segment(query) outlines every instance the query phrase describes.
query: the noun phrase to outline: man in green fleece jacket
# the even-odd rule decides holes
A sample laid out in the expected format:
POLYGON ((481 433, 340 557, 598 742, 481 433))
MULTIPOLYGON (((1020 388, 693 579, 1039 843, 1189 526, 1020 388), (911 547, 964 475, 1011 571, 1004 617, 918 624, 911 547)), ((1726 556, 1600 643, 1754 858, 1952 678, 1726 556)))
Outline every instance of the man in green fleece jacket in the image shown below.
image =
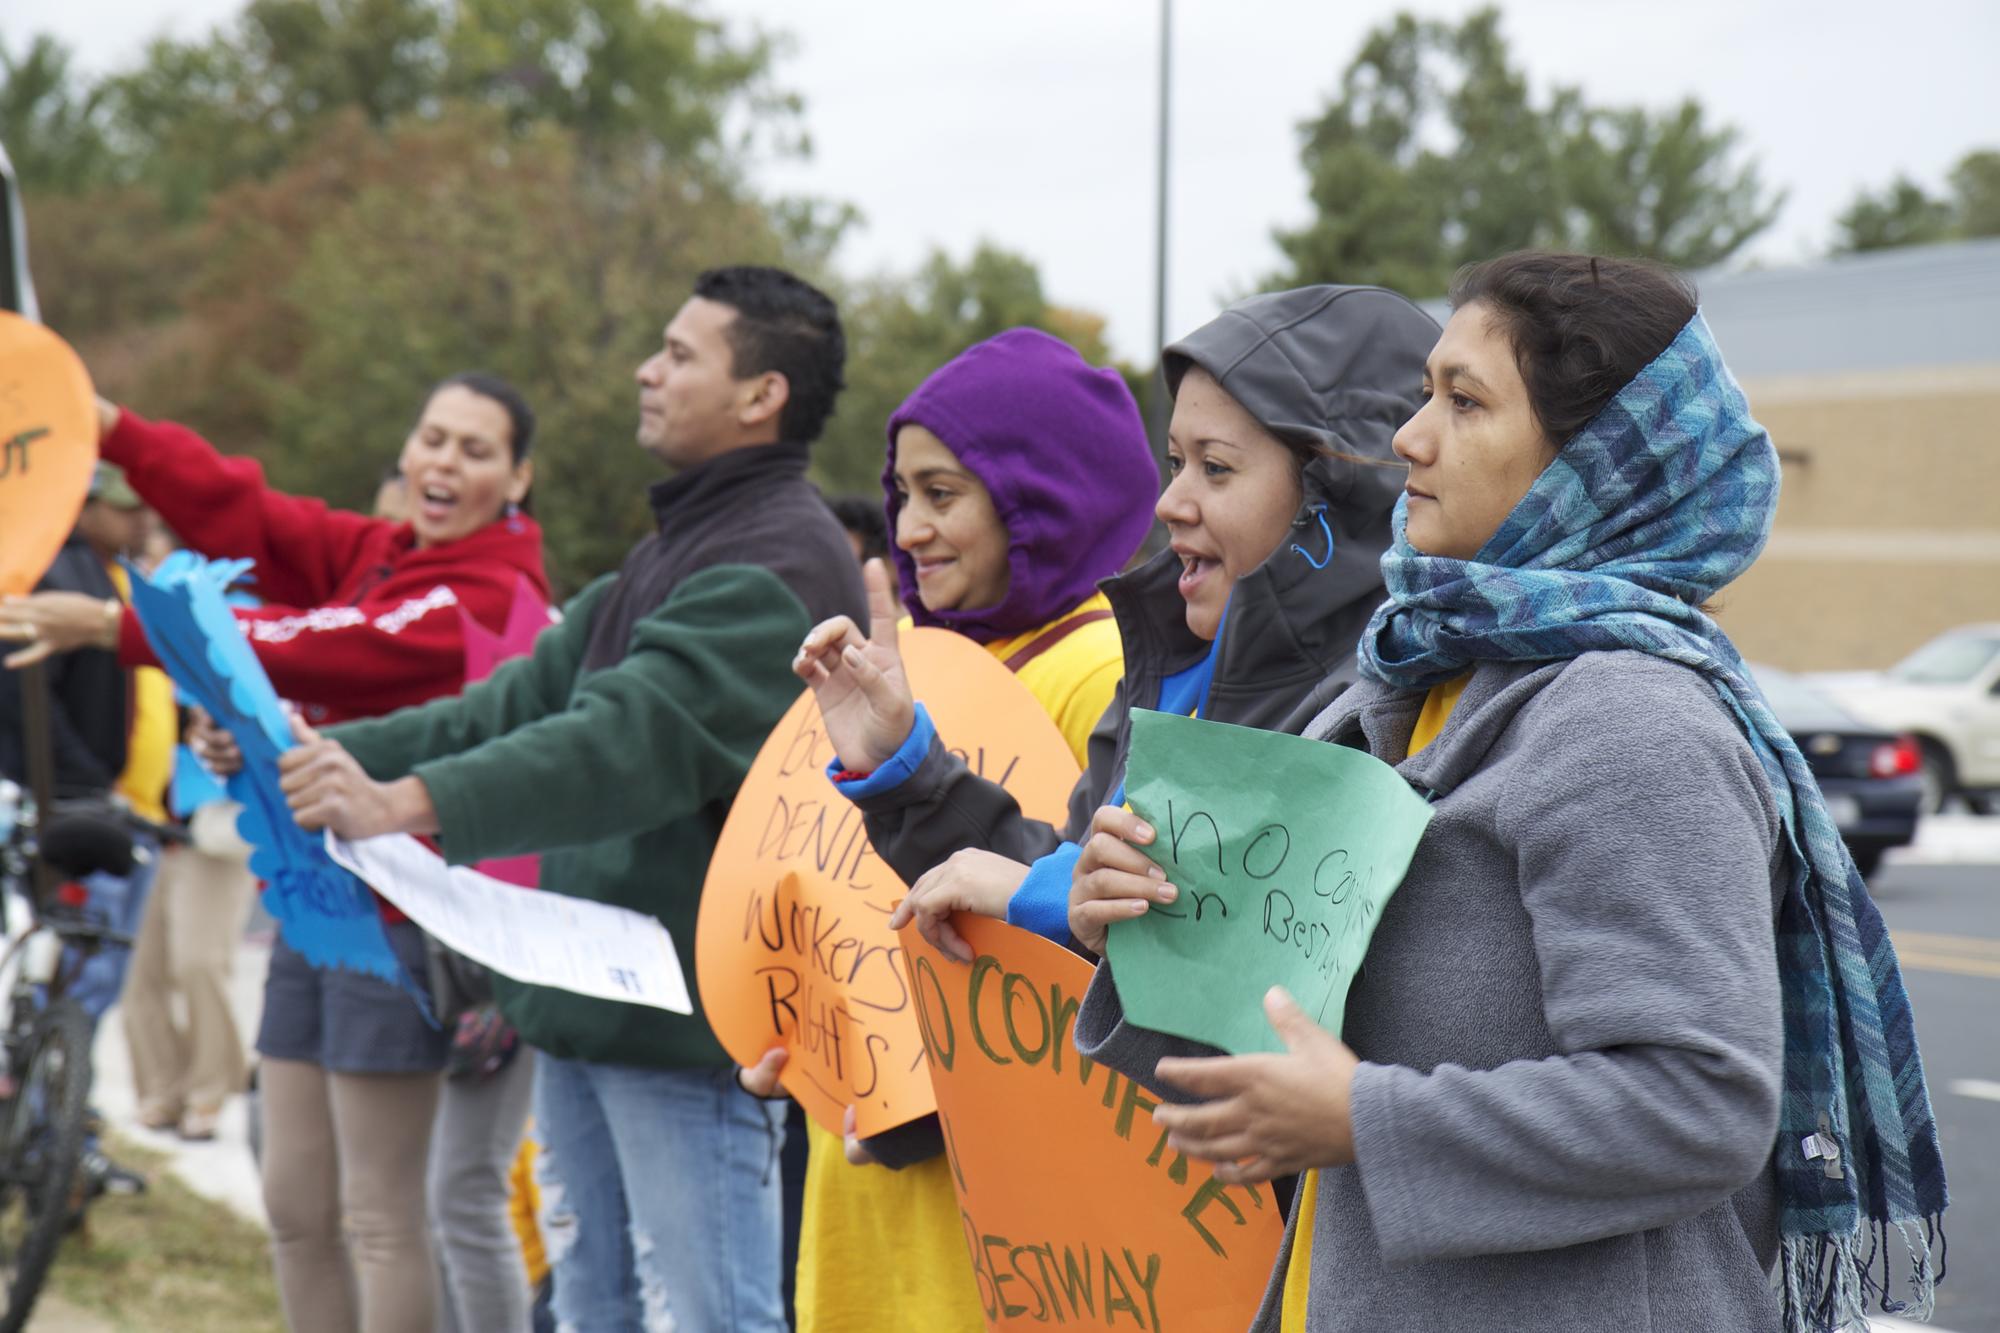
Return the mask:
MULTIPOLYGON (((845 343, 833 302, 803 281, 774 268, 710 270, 666 329, 662 347, 639 368, 639 443, 677 473, 650 492, 659 530, 635 546, 620 571, 586 587, 531 651, 454 698, 335 728, 285 757, 285 784, 300 824, 358 838, 389 832, 433 833, 453 864, 539 851, 542 889, 654 913, 670 930, 690 979, 700 890, 721 824, 754 755, 799 690, 789 662, 810 625, 833 614, 866 615, 859 570, 842 530, 804 476, 808 454, 841 386, 845 343)), ((591 1333, 676 1327, 684 1332, 783 1329, 778 1158, 783 1105, 747 1095, 699 1009, 690 1017, 495 978, 503 1014, 538 1051, 537 1126, 552 1184, 546 1206, 558 1321, 591 1333)))

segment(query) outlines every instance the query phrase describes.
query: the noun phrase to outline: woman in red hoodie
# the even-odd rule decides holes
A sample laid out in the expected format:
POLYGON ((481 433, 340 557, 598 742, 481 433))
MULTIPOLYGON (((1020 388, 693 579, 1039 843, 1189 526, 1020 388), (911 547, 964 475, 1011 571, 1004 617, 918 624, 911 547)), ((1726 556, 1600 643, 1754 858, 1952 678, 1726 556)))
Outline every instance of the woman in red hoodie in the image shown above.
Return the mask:
MULTIPOLYGON (((371 716, 460 691, 466 680, 469 625, 500 635, 518 595, 548 601, 539 527, 519 509, 531 486, 533 416, 517 391, 494 377, 467 373, 435 387, 402 448, 400 469, 411 505, 407 522, 383 521, 270 489, 257 462, 222 455, 192 431, 100 403, 102 455, 192 548, 208 556, 254 558, 254 589, 265 605, 236 613, 279 695, 297 702, 314 725, 371 716)), ((295 1333, 430 1333, 434 1322, 433 1269, 425 1219, 425 1161, 449 1041, 397 986, 345 970, 315 970, 280 938, 273 949, 258 1040, 265 1123, 264 1190, 286 1318, 295 1333)), ((155 662, 130 608, 81 597, 41 595, 0 608, 0 636, 34 640, 49 649, 115 645, 127 665, 155 662)), ((384 903, 386 933, 409 974, 423 984, 427 971, 422 934, 384 903)))

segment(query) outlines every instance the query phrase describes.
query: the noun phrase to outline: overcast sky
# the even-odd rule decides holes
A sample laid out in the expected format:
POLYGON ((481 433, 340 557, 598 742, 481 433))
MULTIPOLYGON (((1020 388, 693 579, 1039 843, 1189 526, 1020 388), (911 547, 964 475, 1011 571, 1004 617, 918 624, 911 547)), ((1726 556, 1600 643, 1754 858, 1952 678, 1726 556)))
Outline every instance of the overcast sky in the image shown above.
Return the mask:
MULTIPOLYGON (((909 268, 935 243, 960 256, 985 237, 1035 258, 1052 301, 1105 313, 1118 353, 1151 361, 1158 0, 708 0, 706 13, 794 35, 780 81, 804 95, 815 153, 804 163, 771 163, 760 173, 767 186, 848 200, 867 216, 844 253, 848 269, 909 268)), ((1614 0, 1516 0, 1503 6, 1505 35, 1538 86, 1580 84, 1592 102, 1665 106, 1693 94, 1713 119, 1738 126, 1769 182, 1789 191, 1780 221, 1749 252, 1762 262, 1798 262, 1826 249, 1834 216, 1859 187, 1878 187, 1902 171, 1934 188, 1967 148, 2000 145, 2000 4, 1989 0, 1678 0, 1671 5, 1614 0)), ((1402 6, 1370 0, 1176 0, 1168 334, 1183 332, 1279 262, 1269 231, 1306 215, 1294 125, 1318 110, 1366 31, 1402 6)), ((190 37, 239 9, 239 0, 10 0, 0 32, 16 50, 26 29, 52 29, 94 70, 122 65, 160 30, 190 37)), ((1432 16, 1459 16, 1477 5, 1443 0, 1409 6, 1432 16)))

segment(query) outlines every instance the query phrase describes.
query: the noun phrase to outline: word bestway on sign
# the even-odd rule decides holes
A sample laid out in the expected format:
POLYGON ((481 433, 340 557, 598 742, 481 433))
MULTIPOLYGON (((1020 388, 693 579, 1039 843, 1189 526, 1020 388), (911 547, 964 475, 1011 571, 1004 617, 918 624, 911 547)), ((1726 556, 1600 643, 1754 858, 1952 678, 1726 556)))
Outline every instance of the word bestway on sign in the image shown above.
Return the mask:
POLYGON ((1208 1168, 1171 1149, 1150 1116, 1159 1101, 1140 1084, 1075 1052, 1072 1025, 1093 971, 1085 961, 1049 942, 996 921, 960 916, 956 926, 976 953, 970 965, 942 955, 909 926, 902 935, 965 1237, 990 1329, 1097 1320, 1144 1329, 1243 1327, 1256 1309, 1282 1233, 1283 1219, 1268 1189, 1220 1184, 1208 1168), (1022 1127, 1033 1127, 1025 1150, 1022 1127))

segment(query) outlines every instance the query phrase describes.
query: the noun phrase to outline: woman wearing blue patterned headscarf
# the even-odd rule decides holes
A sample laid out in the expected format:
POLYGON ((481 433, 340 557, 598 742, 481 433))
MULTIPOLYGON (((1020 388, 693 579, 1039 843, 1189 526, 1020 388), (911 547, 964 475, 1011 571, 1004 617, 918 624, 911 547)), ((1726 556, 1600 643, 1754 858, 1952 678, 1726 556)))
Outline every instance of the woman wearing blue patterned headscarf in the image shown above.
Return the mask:
MULTIPOLYGON (((1935 1279, 1931 1231, 1947 1199, 1910 1010, 1886 932, 1806 767, 1704 605, 1751 564, 1768 536, 1780 481, 1775 451, 1720 357, 1686 281, 1655 265, 1529 253, 1469 267, 1453 285, 1454 314, 1425 369, 1427 403, 1395 438, 1411 470, 1383 567, 1388 595, 1359 646, 1362 677, 1306 734, 1374 753, 1432 799, 1435 818, 1375 934, 1344 1014, 1344 1046, 1275 990, 1266 1005, 1287 1055, 1186 1059, 1187 1045, 1125 1025, 1112 978, 1101 968, 1076 1023, 1078 1048, 1187 1102, 1157 1112, 1175 1145, 1235 1181, 1307 1173, 1258 1329, 1860 1329, 1870 1293, 1889 1311, 1927 1316, 1935 1279)), ((1081 864, 1071 903, 1151 894, 1112 865, 1081 864)))

